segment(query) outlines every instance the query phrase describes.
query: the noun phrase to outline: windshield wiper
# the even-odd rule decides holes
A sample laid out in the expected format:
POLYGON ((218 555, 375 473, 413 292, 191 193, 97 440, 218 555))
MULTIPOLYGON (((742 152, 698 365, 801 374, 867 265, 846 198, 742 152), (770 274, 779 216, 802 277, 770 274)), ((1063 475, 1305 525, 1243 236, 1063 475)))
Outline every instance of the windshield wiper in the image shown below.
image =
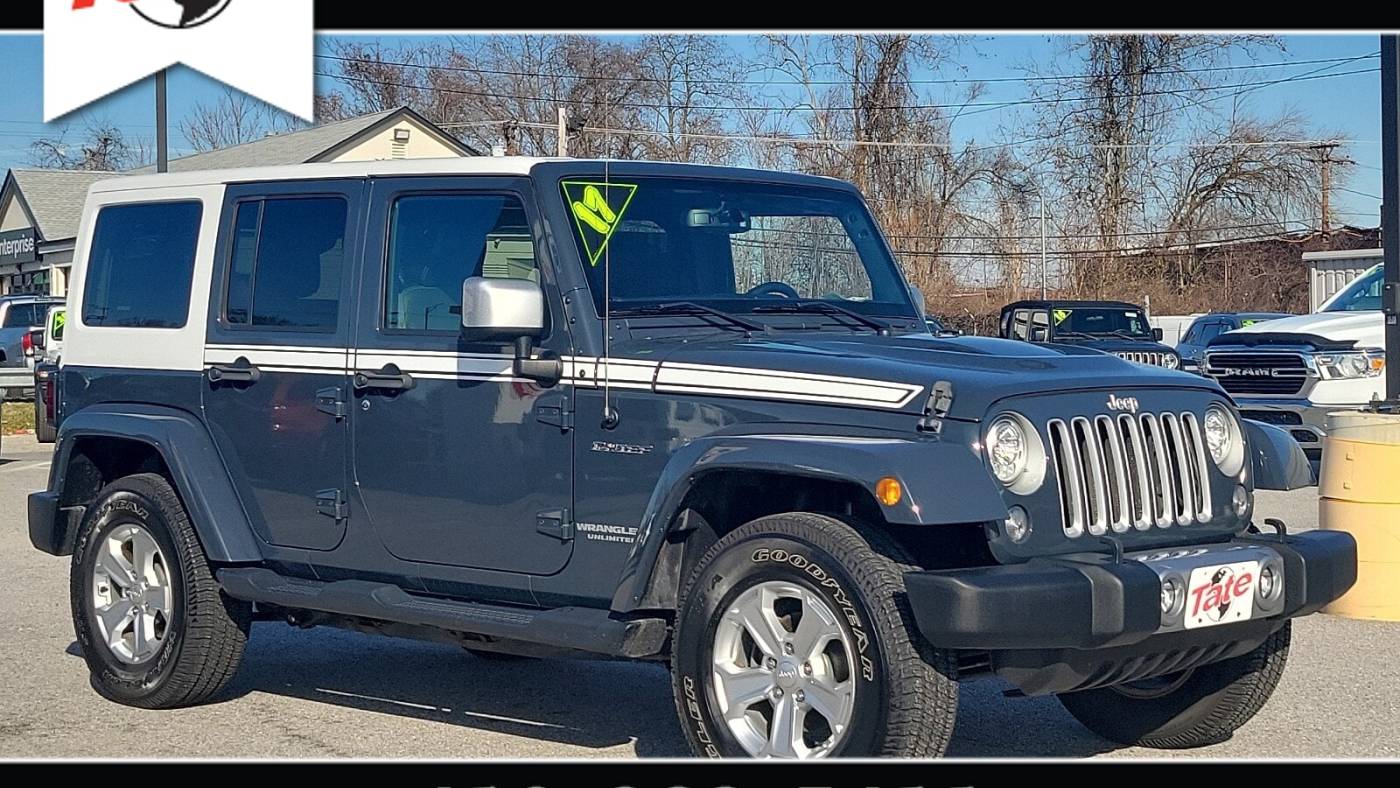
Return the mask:
POLYGON ((755 306, 751 311, 755 313, 810 314, 823 314, 843 316, 883 335, 889 334, 890 324, 826 301, 809 301, 802 302, 755 306))
POLYGON ((694 302, 682 301, 627 308, 613 309, 611 314, 619 316, 646 316, 683 315, 715 318, 747 331, 766 331, 767 327, 762 324, 742 318, 726 312, 694 302))
POLYGON ((1145 335, 1138 335, 1119 330, 1114 330, 1109 333, 1122 338, 1134 341, 1151 341, 1149 337, 1145 335))
POLYGON ((1075 331, 1063 330, 1055 330, 1055 338, 1064 337, 1079 337, 1091 340, 1097 339, 1098 337, 1087 333, 1075 331))

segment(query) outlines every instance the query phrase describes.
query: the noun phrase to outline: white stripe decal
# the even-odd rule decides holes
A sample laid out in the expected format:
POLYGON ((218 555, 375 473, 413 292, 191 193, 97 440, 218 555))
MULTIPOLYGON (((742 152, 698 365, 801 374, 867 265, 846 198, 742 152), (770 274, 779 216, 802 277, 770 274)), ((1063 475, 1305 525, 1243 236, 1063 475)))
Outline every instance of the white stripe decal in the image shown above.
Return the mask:
MULTIPOLYGON (((904 408, 925 390, 923 385, 877 380, 750 368, 648 361, 641 359, 582 357, 564 356, 564 382, 583 387, 602 388, 606 379, 609 385, 620 389, 846 405, 891 409, 904 408)), ((271 371, 312 373, 381 368, 392 364, 413 375, 432 380, 468 379, 507 382, 520 380, 513 376, 511 358, 497 354, 466 354, 447 351, 211 345, 205 351, 205 364, 227 364, 246 357, 252 364, 271 371)))

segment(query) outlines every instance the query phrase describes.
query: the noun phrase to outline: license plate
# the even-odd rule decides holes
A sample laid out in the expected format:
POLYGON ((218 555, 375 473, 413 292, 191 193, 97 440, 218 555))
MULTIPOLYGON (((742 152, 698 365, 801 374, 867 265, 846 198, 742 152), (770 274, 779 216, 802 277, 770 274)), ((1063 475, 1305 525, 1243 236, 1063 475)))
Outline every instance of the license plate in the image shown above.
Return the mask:
POLYGON ((1201 567, 1192 570, 1188 582, 1184 625, 1186 629, 1201 628, 1247 620, 1252 617, 1254 599, 1259 570, 1259 561, 1249 561, 1229 564, 1201 567))

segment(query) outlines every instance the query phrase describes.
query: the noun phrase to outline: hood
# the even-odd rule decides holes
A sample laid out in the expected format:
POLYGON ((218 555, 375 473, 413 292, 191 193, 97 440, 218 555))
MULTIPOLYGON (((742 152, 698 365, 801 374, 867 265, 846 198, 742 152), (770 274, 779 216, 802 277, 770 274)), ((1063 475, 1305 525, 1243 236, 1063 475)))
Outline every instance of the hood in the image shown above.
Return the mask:
POLYGON ((923 388, 900 408, 911 413, 923 413, 932 385, 942 380, 952 383, 953 403, 948 415, 956 419, 980 420, 997 400, 1021 395, 1095 389, 1172 388, 1221 391, 1213 380, 1182 372, 1132 363, 1090 348, 979 337, 940 338, 925 334, 893 336, 858 335, 785 337, 777 334, 744 339, 733 335, 703 339, 626 341, 613 344, 614 357, 660 361, 657 381, 691 368, 723 367, 757 371, 762 373, 830 376, 838 378, 915 385, 923 388))
POLYGON ((1216 340, 1216 344, 1227 344, 1230 336, 1241 334, 1308 334, 1334 341, 1355 342, 1358 348, 1373 347, 1384 347, 1384 317, 1381 311, 1362 311, 1358 312, 1327 312, 1276 319, 1228 332, 1216 340))

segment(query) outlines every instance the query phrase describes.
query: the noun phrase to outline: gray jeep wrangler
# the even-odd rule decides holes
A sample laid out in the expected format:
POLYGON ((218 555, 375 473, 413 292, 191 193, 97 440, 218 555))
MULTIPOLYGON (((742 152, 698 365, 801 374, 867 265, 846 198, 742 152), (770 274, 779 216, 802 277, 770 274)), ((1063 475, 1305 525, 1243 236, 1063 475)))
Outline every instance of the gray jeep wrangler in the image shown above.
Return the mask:
POLYGON ((1286 433, 1244 420, 1214 381, 1071 346, 930 335, 920 305, 858 192, 846 182, 784 173, 680 165, 507 158, 321 165, 125 178, 94 185, 83 215, 58 392, 60 429, 49 487, 28 500, 32 544, 71 559, 72 619, 97 692, 120 703, 162 709, 206 702, 230 682, 255 619, 440 640, 483 654, 610 657, 668 663, 683 729, 697 756, 940 756, 953 732, 959 682, 996 674, 1027 695, 1053 694, 1090 729, 1116 742, 1181 748, 1219 741, 1253 717, 1277 685, 1288 653, 1291 618, 1316 612, 1355 581, 1355 546, 1349 535, 1254 527, 1254 489, 1310 485, 1307 459, 1286 433))

